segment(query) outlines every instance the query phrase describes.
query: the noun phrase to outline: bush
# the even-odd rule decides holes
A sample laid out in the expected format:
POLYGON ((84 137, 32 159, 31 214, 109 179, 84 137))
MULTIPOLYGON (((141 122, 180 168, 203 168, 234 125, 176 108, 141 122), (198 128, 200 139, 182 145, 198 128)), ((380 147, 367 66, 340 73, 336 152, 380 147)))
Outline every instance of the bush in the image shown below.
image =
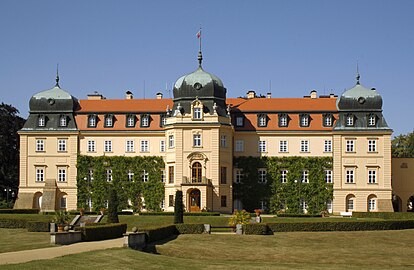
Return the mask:
POLYGON ((204 224, 188 224, 182 223, 184 224, 176 224, 176 228, 179 234, 200 234, 204 233, 204 224))
POLYGON ((177 190, 175 196, 174 215, 174 223, 177 224, 182 223, 184 222, 183 217, 184 210, 183 207, 183 201, 182 203, 183 196, 182 191, 177 190))
MULTIPOLYGON (((218 212, 184 212, 183 216, 220 216, 220 213, 218 212)), ((174 212, 142 212, 138 215, 156 216, 173 216, 174 214, 174 212)))
POLYGON ((169 225, 161 227, 146 229, 145 232, 147 236, 147 242, 149 243, 157 241, 170 237, 170 236, 178 234, 178 233, 177 229, 175 225, 169 225))
POLYGON ((127 228, 127 224, 121 223, 122 224, 116 223, 118 224, 109 224, 98 226, 89 226, 81 227, 79 228, 82 233, 82 241, 96 241, 101 240, 112 239, 122 237, 124 233, 125 233, 127 228))
POLYGON ((313 217, 311 218, 316 217, 322 217, 322 215, 320 214, 304 214, 288 213, 280 213, 282 214, 277 214, 277 217, 298 217, 300 218, 313 217))
POLYGON ((39 213, 39 209, 0 209, 0 214, 37 214, 39 213))
POLYGON ((264 235, 269 234, 270 229, 269 228, 267 225, 268 224, 261 223, 258 223, 254 224, 249 224, 243 225, 244 234, 249 235, 264 235))
POLYGON ((352 212, 352 216, 356 218, 372 218, 391 219, 414 219, 414 212, 352 212))
POLYGON ((230 217, 229 222, 228 224, 231 226, 235 226, 238 224, 249 224, 251 220, 252 217, 251 214, 244 210, 238 211, 239 210, 235 210, 232 216, 230 217))
POLYGON ((117 215, 133 215, 135 214, 131 211, 121 211, 117 213, 119 214, 117 215))
POLYGON ((0 216, 0 228, 12 228, 10 229, 17 228, 26 228, 28 220, 21 219, 15 218, 6 218, 8 219, 2 218, 0 216))
POLYGON ((29 232, 49 232, 50 230, 50 223, 48 222, 30 221, 28 221, 26 227, 29 232))

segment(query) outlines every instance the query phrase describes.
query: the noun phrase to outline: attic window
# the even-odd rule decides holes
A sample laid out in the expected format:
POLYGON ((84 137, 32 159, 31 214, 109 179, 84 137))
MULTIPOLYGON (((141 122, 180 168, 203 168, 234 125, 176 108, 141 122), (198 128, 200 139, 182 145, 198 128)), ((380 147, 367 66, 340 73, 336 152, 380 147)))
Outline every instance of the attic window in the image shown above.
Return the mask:
POLYGON ((105 116, 105 127, 113 127, 113 122, 114 118, 112 114, 109 114, 105 116))
POLYGON ((126 126, 129 127, 134 127, 135 125, 135 119, 136 119, 134 115, 128 115, 127 118, 126 126))
POLYGON ((43 115, 39 115, 38 120, 38 126, 40 127, 44 127, 46 123, 46 117, 43 115))
POLYGON ((324 127, 331 127, 333 123, 333 119, 332 114, 324 114, 323 117, 323 123, 324 127))
POLYGON ((354 126, 354 121, 355 123, 354 119, 354 115, 350 114, 351 115, 347 115, 346 118, 346 126, 350 127, 354 126))
POLYGON ((258 117, 258 126, 261 127, 266 127, 267 125, 267 115, 265 114, 259 114, 258 117))
POLYGON ((66 127, 67 125, 67 117, 65 115, 61 115, 59 121, 59 126, 62 127, 66 127))
POLYGON ((196 106, 193 110, 193 118, 196 119, 202 119, 202 109, 197 107, 196 106))
POLYGON ((89 115, 88 118, 88 127, 96 127, 97 121, 97 116, 95 115, 89 115))
POLYGON ((243 127, 244 125, 244 116, 237 116, 236 119, 236 126, 239 127, 243 127))
POLYGON ((288 115, 286 114, 279 114, 279 127, 287 127, 288 125, 288 115))
POLYGON ((368 116, 368 126, 371 127, 375 127, 376 125, 376 115, 372 114, 368 116))
POLYGON ((141 127, 149 127, 149 115, 142 115, 141 118, 141 127))
POLYGON ((300 117, 300 126, 303 127, 309 127, 310 118, 308 114, 301 114, 300 117))

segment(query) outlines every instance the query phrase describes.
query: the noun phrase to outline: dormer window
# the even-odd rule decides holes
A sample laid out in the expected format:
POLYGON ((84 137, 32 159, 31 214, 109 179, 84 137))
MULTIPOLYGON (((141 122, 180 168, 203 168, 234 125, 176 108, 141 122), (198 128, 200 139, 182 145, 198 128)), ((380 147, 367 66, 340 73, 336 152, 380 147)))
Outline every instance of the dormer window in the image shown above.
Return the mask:
POLYGON ((288 125, 288 115, 286 114, 279 114, 279 127, 287 127, 288 125))
POLYGON ((354 126, 354 116, 352 115, 347 115, 346 118, 346 126, 350 127, 354 126))
POLYGON ((61 115, 59 121, 59 126, 62 127, 66 127, 67 125, 67 116, 63 115, 61 115))
POLYGON ((193 109, 193 118, 196 119, 202 119, 202 110, 201 108, 197 108, 197 107, 193 109))
POLYGON ((96 127, 97 121, 97 116, 95 115, 89 115, 88 120, 88 127, 96 127))
POLYGON ((300 117, 300 126, 303 127, 309 127, 310 118, 308 114, 301 114, 300 117))
POLYGON ((127 119, 126 126, 129 127, 134 127, 135 125, 135 115, 127 115, 127 119))
POLYGON ((259 114, 258 117, 258 126, 261 127, 266 127, 267 125, 267 115, 265 114, 259 114))
POLYGON ((44 127, 46 123, 46 117, 43 115, 39 115, 38 120, 38 126, 40 127, 44 127))
POLYGON ((322 117, 324 117, 323 121, 323 125, 326 127, 331 127, 333 123, 333 118, 331 114, 326 114, 322 117))
POLYGON ((236 119, 236 126, 239 127, 243 127, 244 125, 244 117, 242 116, 237 116, 236 119))
POLYGON ((160 127, 164 127, 166 124, 167 120, 167 116, 165 114, 161 114, 163 115, 160 115, 160 127))
POLYGON ((372 114, 368 116, 368 126, 371 127, 375 127, 376 125, 376 115, 372 114))
POLYGON ((113 127, 113 119, 114 119, 113 115, 109 114, 110 115, 106 115, 105 118, 105 127, 113 127))
POLYGON ((150 123, 149 115, 142 115, 141 118, 141 127, 149 127, 149 121, 150 123))

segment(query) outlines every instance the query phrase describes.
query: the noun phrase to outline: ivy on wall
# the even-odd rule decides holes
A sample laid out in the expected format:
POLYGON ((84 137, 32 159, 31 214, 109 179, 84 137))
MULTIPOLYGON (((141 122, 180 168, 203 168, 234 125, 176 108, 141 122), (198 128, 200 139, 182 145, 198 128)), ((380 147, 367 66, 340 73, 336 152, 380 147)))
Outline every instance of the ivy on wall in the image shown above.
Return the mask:
POLYGON ((268 202, 270 212, 275 213, 280 210, 284 209, 287 213, 303 213, 303 209, 300 204, 301 199, 305 201, 307 205, 307 212, 311 214, 318 213, 326 210, 326 202, 333 199, 333 185, 325 182, 325 170, 332 170, 332 157, 239 157, 234 159, 235 167, 243 170, 244 174, 242 184, 234 183, 234 199, 240 199, 244 208, 249 211, 260 207, 259 202, 262 200, 268 202), (266 168, 267 172, 267 183, 263 184, 258 182, 259 177, 258 172, 258 168, 266 168), (281 182, 281 170, 288 170, 286 183, 281 182), (308 183, 302 183, 302 171, 308 170, 308 183))
POLYGON ((161 211, 160 207, 161 203, 164 198, 164 183, 161 182, 162 172, 165 166, 162 157, 157 157, 153 156, 147 157, 101 156, 97 157, 78 155, 77 168, 78 207, 88 209, 87 202, 90 197, 92 200, 92 207, 95 211, 105 207, 108 199, 108 187, 112 186, 116 191, 119 202, 118 210, 129 208, 128 200, 131 200, 133 210, 140 210, 142 206, 141 196, 144 198, 146 210, 161 211), (107 169, 112 170, 112 181, 107 182, 107 169), (148 175, 148 181, 143 183, 143 176, 144 170, 148 175), (128 178, 128 171, 134 172, 131 182, 128 178))

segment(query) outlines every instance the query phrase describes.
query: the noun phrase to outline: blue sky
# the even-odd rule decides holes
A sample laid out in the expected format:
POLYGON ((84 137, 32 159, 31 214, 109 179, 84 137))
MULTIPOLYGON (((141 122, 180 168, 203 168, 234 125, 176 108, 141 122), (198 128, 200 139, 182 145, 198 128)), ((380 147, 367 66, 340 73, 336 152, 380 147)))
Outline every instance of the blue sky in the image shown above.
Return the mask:
POLYGON ((394 135, 414 131, 412 105, 414 98, 414 1, 209 1, 29 1, 1 0, 0 8, 0 101, 11 104, 18 108, 25 118, 28 114, 28 101, 34 93, 53 87, 56 67, 59 62, 61 87, 80 99, 84 99, 88 93, 99 91, 109 98, 124 98, 125 90, 131 90, 136 97, 144 97, 151 98, 160 90, 167 97, 166 84, 170 88, 177 78, 196 69, 197 63, 198 42, 195 36, 201 24, 203 31, 203 66, 205 70, 220 77, 228 90, 228 97, 242 96, 251 89, 263 94, 269 91, 270 85, 273 97, 300 97, 315 89, 321 94, 332 92, 339 95, 347 88, 353 87, 355 83, 356 62, 358 61, 361 75, 361 83, 368 88, 375 87, 384 99, 384 114, 388 123, 394 130, 394 135))

